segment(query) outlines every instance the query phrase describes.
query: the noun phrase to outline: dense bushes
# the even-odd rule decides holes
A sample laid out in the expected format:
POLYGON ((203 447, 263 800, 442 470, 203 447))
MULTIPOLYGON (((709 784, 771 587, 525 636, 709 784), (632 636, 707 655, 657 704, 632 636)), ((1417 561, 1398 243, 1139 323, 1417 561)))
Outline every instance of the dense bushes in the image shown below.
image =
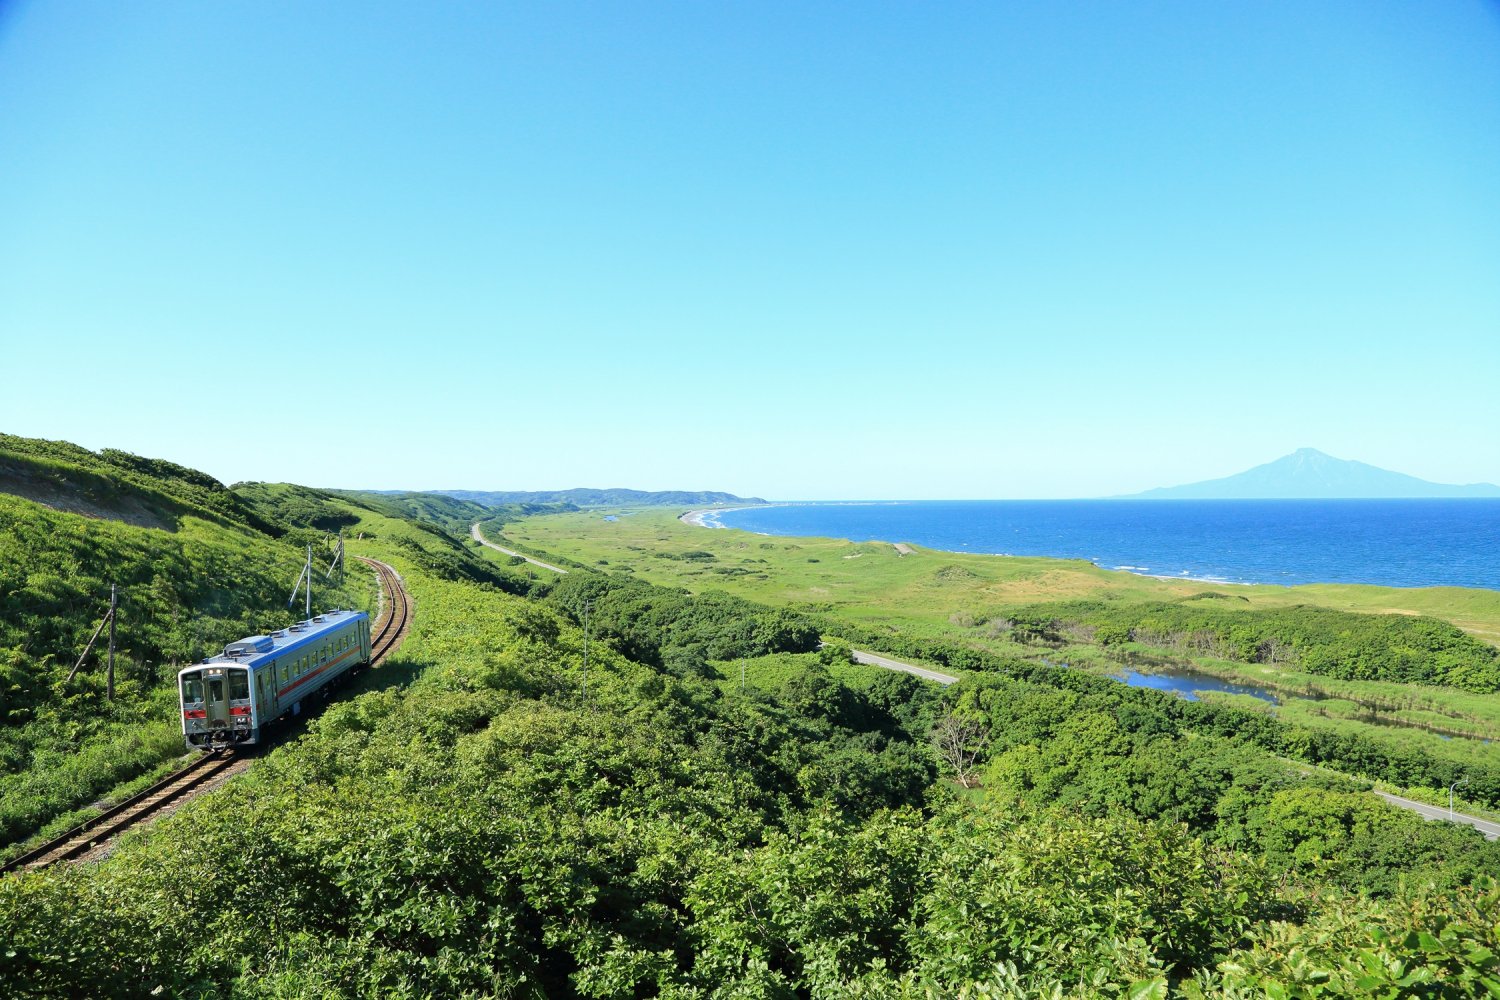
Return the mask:
POLYGON ((884 632, 839 622, 826 625, 845 639, 875 647, 892 654, 920 658, 955 669, 994 673, 1059 689, 1098 695, 1121 717, 1147 717, 1167 731, 1241 738, 1273 753, 1402 786, 1444 787, 1467 778, 1469 798, 1492 807, 1500 807, 1500 768, 1481 757, 1426 753, 1404 734, 1375 731, 1371 727, 1313 728, 1277 719, 1270 715, 1205 701, 1190 702, 1160 691, 1129 687, 1108 678, 1081 671, 1002 656, 946 642, 884 632))
POLYGON ((1337 782, 1303 777, 1264 750, 1295 731, 1267 717, 1126 688, 1102 677, 927 645, 922 652, 990 670, 946 690, 894 673, 858 687, 839 682, 842 649, 816 653, 817 631, 807 619, 714 594, 701 597, 576 573, 535 601, 425 569, 423 559, 450 550, 441 537, 408 524, 367 518, 417 598, 414 633, 387 670, 414 682, 332 705, 299 741, 275 752, 221 792, 194 802, 97 867, 0 879, 0 994, 15 996, 867 997, 1187 996, 1474 995, 1494 978, 1500 896, 1477 872, 1494 862, 1472 835, 1411 822, 1337 782), (940 783, 927 736, 937 717, 981 719, 993 735, 982 796, 940 783), (715 660, 782 651, 769 691, 714 682, 715 660), (1411 885, 1395 877, 1401 857, 1411 862, 1411 885), (584 671, 584 608, 592 638, 584 671))
POLYGON ((685 669, 701 671, 706 661, 752 657, 779 652, 807 652, 817 648, 820 636, 813 621, 785 609, 769 609, 716 591, 700 595, 592 573, 574 572, 555 583, 548 601, 580 623, 588 606, 593 634, 613 640, 621 651, 633 659, 657 665, 677 664, 679 674, 685 669))
POLYGON ((1472 828, 1429 823, 1413 813, 1389 808, 1348 780, 1305 773, 1239 738, 1183 735, 1164 713, 1145 712, 1139 705, 1124 713, 1109 691, 1072 691, 997 677, 981 677, 962 687, 960 704, 985 720, 992 730, 991 762, 984 782, 990 794, 1007 801, 1049 804, 1080 815, 1105 817, 1123 814, 1178 822, 1218 844, 1262 856, 1275 873, 1291 873, 1381 895, 1395 893, 1400 877, 1447 886, 1465 885, 1486 871, 1500 871, 1500 845, 1488 843, 1472 828))

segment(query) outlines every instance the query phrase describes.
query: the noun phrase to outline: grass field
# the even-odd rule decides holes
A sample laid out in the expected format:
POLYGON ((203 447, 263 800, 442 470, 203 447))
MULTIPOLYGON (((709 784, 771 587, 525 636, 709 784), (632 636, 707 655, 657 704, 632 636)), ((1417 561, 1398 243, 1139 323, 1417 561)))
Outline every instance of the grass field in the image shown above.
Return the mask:
POLYGON ((1244 599, 1223 604, 1247 609, 1311 605, 1346 611, 1429 615, 1446 620, 1494 645, 1500 645, 1500 591, 1454 588, 1395 588, 1357 585, 1247 586, 1156 579, 1097 567, 1085 561, 943 552, 909 545, 910 554, 901 555, 893 544, 820 538, 771 537, 732 529, 707 529, 681 522, 679 509, 654 508, 637 510, 599 510, 529 518, 505 525, 504 535, 521 546, 609 571, 630 573, 649 582, 697 590, 718 589, 760 602, 835 611, 854 620, 945 632, 1017 604, 1077 598, 1129 601, 1171 601, 1210 591, 1244 599))

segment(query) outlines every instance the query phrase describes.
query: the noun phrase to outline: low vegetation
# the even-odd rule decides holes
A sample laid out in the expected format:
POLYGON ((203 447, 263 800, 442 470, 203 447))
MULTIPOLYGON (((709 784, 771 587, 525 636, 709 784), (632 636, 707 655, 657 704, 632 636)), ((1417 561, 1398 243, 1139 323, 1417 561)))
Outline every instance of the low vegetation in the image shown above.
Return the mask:
MULTIPOLYGON (((607 568, 502 585, 515 568, 439 524, 348 503, 350 550, 389 560, 405 576, 419 611, 410 640, 376 675, 401 678, 338 702, 243 777, 126 843, 101 865, 0 878, 0 992, 12 996, 997 997, 1500 996, 1500 850, 1469 828, 1427 823, 1378 803, 1361 781, 1294 762, 1351 752, 1340 737, 1228 703, 1193 702, 961 641, 973 623, 894 634, 887 623, 713 590, 658 586, 607 568), (851 662, 848 643, 817 641, 836 625, 856 644, 877 637, 963 671, 951 688, 851 662)), ((619 559, 701 571, 700 560, 653 560, 646 546, 619 559)), ((1381 766, 1439 767, 1415 751, 1381 766)), ((669 552, 726 551, 668 541, 669 552)))
POLYGON ((1280 708, 1213 696, 1215 707, 1239 711, 1245 730, 1279 753, 1336 767, 1432 801, 1453 782, 1469 778, 1470 800, 1495 806, 1500 785, 1500 732, 1500 703, 1490 693, 1500 667, 1500 593, 1450 588, 1409 590, 1375 587, 1206 587, 1202 583, 1151 579, 1071 561, 933 552, 907 546, 908 555, 885 543, 760 536, 732 530, 706 530, 678 522, 669 512, 639 511, 610 522, 595 513, 543 516, 507 526, 507 537, 551 558, 606 561, 610 571, 689 590, 715 589, 799 611, 817 621, 821 629, 872 649, 958 670, 989 670, 996 661, 1026 660, 1039 669, 1062 663, 1103 676, 1129 669, 1181 668, 1274 690, 1284 697, 1280 708), (656 552, 710 551, 718 568, 727 564, 753 572, 723 576, 697 564, 653 558, 656 552))

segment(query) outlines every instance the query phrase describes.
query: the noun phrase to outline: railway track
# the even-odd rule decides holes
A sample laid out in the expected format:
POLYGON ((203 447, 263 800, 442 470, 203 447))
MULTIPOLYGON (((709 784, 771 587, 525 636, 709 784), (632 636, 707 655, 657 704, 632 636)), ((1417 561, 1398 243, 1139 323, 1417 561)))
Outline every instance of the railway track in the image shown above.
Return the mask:
POLYGON ((399 576, 391 566, 377 560, 365 557, 355 557, 375 570, 381 585, 381 606, 376 625, 376 633, 372 640, 372 665, 380 662, 398 647, 410 628, 411 602, 402 585, 399 576))
MULTIPOLYGON (((223 751, 201 755, 186 766, 61 835, 35 847, 25 853, 0 864, 0 873, 35 869, 66 861, 89 861, 105 855, 120 833, 158 816, 249 767, 251 758, 223 751)), ((378 664, 400 645, 410 628, 412 604, 393 568, 377 560, 357 557, 375 570, 381 586, 381 605, 372 639, 371 665, 378 664)))
POLYGON ((190 792, 233 767, 238 759, 223 751, 202 756, 180 770, 63 834, 5 863, 0 871, 11 871, 44 867, 58 862, 77 859, 93 853, 126 829, 159 812, 168 805, 179 801, 190 792))

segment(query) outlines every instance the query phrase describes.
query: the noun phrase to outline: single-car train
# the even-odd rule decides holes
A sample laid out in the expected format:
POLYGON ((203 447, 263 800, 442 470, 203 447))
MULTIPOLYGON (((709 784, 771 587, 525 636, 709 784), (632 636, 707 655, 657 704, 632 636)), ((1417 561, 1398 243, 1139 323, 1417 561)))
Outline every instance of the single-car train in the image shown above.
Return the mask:
POLYGON ((304 701, 356 667, 371 662, 370 617, 364 612, 335 610, 266 635, 252 636, 227 644, 222 653, 178 672, 184 740, 189 748, 207 750, 260 744, 265 726, 288 714, 298 714, 304 701))

